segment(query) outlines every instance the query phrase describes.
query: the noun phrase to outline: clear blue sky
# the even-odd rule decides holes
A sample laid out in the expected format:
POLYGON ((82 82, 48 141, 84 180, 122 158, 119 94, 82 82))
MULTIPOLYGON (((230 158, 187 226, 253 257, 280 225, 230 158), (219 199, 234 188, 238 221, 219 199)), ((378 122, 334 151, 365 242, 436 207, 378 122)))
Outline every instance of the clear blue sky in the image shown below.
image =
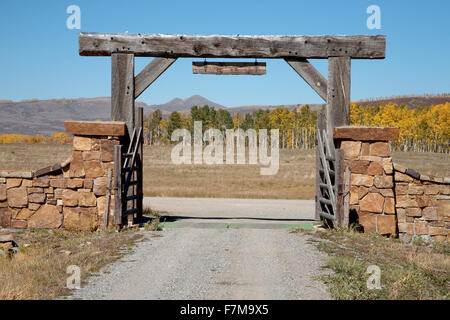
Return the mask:
MULTIPOLYGON (((72 0, 68 1, 2 0, 0 4, 0 99, 20 100, 34 98, 42 99, 110 96, 110 57, 79 57, 78 52, 78 32, 180 33, 195 34, 265 34, 308 35, 331 34, 387 34, 386 60, 352 60, 352 101, 363 98, 404 94, 441 93, 450 91, 450 0, 392 1, 338 1, 334 0, 312 1, 233 1, 140 1, 72 0), (381 30, 369 30, 366 26, 366 7, 376 3, 381 9, 381 30), (66 8, 73 3, 81 8, 81 30, 70 30, 66 28, 66 8)), ((323 102, 283 60, 267 60, 267 76, 232 76, 192 75, 191 59, 180 59, 149 88, 139 99, 149 104, 163 103, 175 97, 185 98, 198 93, 222 105, 321 103, 323 102)), ((326 60, 311 60, 326 78, 326 60)), ((136 74, 152 58, 136 58, 136 74)))

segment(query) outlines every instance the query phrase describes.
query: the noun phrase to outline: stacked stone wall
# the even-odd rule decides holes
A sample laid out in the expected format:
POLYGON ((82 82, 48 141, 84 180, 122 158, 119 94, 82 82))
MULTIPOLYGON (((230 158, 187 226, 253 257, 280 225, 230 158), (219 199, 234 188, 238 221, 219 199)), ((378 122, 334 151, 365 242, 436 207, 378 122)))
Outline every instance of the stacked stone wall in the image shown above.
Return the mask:
MULTIPOLYGON (((120 144, 120 138, 104 136, 75 136, 73 140, 73 152, 71 158, 62 163, 35 171, 21 172, 0 172, 0 227, 7 228, 64 228, 84 230, 95 230, 102 227, 105 207, 108 168, 114 169, 114 146, 120 144)), ((113 222, 114 206, 114 191, 112 191, 109 222, 113 222)))
POLYGON ((413 237, 420 237, 437 241, 448 241, 450 232, 450 178, 444 177, 437 177, 426 175, 422 175, 413 170, 397 164, 394 164, 396 207, 398 223, 398 230, 401 235, 413 237))

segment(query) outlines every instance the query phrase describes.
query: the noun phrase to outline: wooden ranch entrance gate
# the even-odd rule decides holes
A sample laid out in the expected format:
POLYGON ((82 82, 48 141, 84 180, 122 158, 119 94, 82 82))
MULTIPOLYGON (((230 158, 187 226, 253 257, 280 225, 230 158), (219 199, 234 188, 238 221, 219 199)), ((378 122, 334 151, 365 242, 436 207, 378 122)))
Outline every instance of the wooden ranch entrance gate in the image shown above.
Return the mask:
MULTIPOLYGON (((380 35, 267 36, 189 35, 129 34, 79 33, 79 55, 84 56, 111 56, 111 120, 127 122, 128 138, 116 151, 116 172, 123 172, 116 175, 115 188, 122 191, 115 198, 115 224, 121 224, 127 219, 142 215, 142 109, 136 115, 134 101, 170 66, 179 58, 219 58, 284 59, 317 93, 326 103, 326 114, 319 112, 317 125, 316 218, 326 219, 332 226, 348 224, 345 217, 345 169, 342 152, 333 142, 333 131, 335 127, 349 125, 350 101, 350 77, 351 59, 385 59, 386 36, 380 35), (325 79, 306 59, 328 59, 328 79, 325 79), (134 71, 134 57, 155 57, 136 77, 134 71)), ((243 65, 235 65, 233 70, 239 69, 243 65)), ((195 66, 201 70, 205 70, 205 66, 195 66)), ((214 68, 221 66, 217 63, 214 68)))

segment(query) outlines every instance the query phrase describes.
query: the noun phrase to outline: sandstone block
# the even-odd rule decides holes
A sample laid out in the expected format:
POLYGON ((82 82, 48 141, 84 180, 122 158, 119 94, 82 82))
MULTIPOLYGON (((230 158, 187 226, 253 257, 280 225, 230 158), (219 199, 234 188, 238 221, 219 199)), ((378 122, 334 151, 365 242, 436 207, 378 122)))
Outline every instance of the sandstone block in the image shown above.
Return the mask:
POLYGON ((397 195, 396 198, 396 207, 399 208, 404 208, 408 207, 408 197, 404 195, 397 195))
POLYGON ((392 158, 390 157, 388 158, 383 158, 381 164, 385 173, 389 175, 393 173, 393 167, 392 158))
POLYGON ((66 179, 62 178, 60 179, 51 179, 50 182, 50 186, 56 188, 66 188, 66 179))
POLYGON ((397 218, 399 222, 405 222, 406 220, 406 209, 402 208, 397 208, 396 210, 397 214, 397 218))
POLYGON ((438 215, 437 208, 435 207, 425 207, 422 212, 422 215, 424 219, 429 221, 430 220, 438 220, 438 215))
POLYGON ((82 154, 83 160, 85 161, 89 161, 93 160, 100 161, 101 157, 101 155, 100 151, 84 151, 82 154))
POLYGON ((7 198, 7 189, 6 184, 0 184, 0 201, 5 201, 7 198))
POLYGON ((82 157, 82 153, 78 151, 74 151, 72 155, 72 159, 70 165, 69 172, 69 176, 72 178, 82 178, 85 176, 85 172, 84 163, 82 157))
POLYGON ((394 193, 392 188, 388 188, 390 189, 379 189, 378 191, 385 197, 394 197, 394 193))
POLYGON ((395 214, 395 202, 394 198, 388 197, 386 199, 385 197, 384 209, 384 213, 387 214, 395 214))
POLYGON ((114 161, 114 145, 113 141, 106 140, 102 140, 101 143, 101 158, 103 162, 114 161))
POLYGON ((450 185, 439 185, 439 193, 442 195, 449 195, 450 193, 450 185))
POLYGON ((359 187, 359 191, 358 193, 359 199, 361 199, 369 192, 369 188, 362 186, 359 187))
POLYGON ((369 161, 349 160, 350 161, 346 161, 346 165, 348 165, 351 169, 351 173, 360 174, 368 174, 369 162, 369 161))
POLYGON ((438 213, 439 217, 450 217, 450 200, 438 200, 438 213))
POLYGON ((419 208, 406 208, 406 216, 415 217, 421 217, 422 215, 422 210, 419 208))
POLYGON ((414 228, 415 234, 421 235, 425 235, 429 234, 428 226, 427 222, 423 221, 418 221, 416 220, 414 224, 414 228))
POLYGON ((100 177, 104 175, 104 170, 101 163, 97 161, 87 161, 86 160, 85 165, 86 178, 95 178, 100 177))
POLYGON ((45 193, 33 193, 28 195, 28 201, 31 203, 38 203, 42 204, 45 203, 46 197, 45 193))
POLYGON ((430 206, 435 206, 437 205, 437 201, 436 196, 428 195, 423 195, 421 196, 416 196, 416 198, 418 206, 422 208, 430 206))
POLYGON ((373 182, 375 186, 376 187, 380 189, 383 188, 393 188, 394 186, 392 176, 375 176, 373 182))
POLYGON ((74 189, 83 188, 83 179, 75 178, 73 179, 68 179, 67 182, 67 188, 74 189))
POLYGON ((411 235, 414 234, 414 224, 412 223, 405 223, 401 222, 403 223, 398 223, 398 228, 399 232, 404 233, 411 235))
POLYGON ((345 159, 358 159, 360 154, 361 148, 361 142, 357 141, 342 141, 341 144, 341 149, 343 149, 345 153, 345 159))
POLYGON ((62 196, 63 205, 66 206, 76 206, 78 205, 79 193, 75 191, 68 189, 64 190, 63 189, 62 196))
POLYGON ((33 181, 33 187, 49 187, 49 180, 51 180, 47 177, 38 177, 40 178, 35 178, 33 181))
POLYGON ((7 189, 14 188, 21 186, 22 182, 22 179, 14 178, 8 178, 6 183, 7 189))
POLYGON ((11 207, 21 208, 22 207, 26 207, 28 203, 28 198, 27 194, 26 187, 20 187, 18 188, 12 188, 7 190, 7 195, 8 205, 11 207))
POLYGON ((388 157, 390 154, 389 150, 389 146, 388 142, 375 142, 370 144, 370 155, 373 156, 388 157))
POLYGON ((90 151, 92 148, 92 142, 91 138, 87 137, 78 136, 74 136, 73 141, 73 146, 74 150, 81 151, 90 151))
POLYGON ((11 224, 12 213, 10 209, 6 207, 7 208, 0 208, 0 227, 7 228, 9 228, 11 224))
POLYGON ((361 200, 360 201, 360 210, 363 211, 378 213, 382 213, 383 209, 384 201, 384 197, 377 193, 369 193, 361 200))
POLYGON ((94 181, 93 191, 96 196, 105 195, 106 193, 107 177, 98 177, 100 178, 96 178, 94 181))
POLYGON ((369 233, 376 232, 376 226, 377 228, 376 219, 376 214, 368 213, 359 213, 358 218, 358 223, 363 227, 364 231, 364 233, 369 233))
POLYGON ((96 212, 96 208, 75 208, 65 207, 63 211, 64 217, 64 227, 73 229, 90 231, 94 230, 97 226, 98 220, 96 212))
POLYGON ((397 195, 406 195, 408 190, 408 186, 410 185, 403 183, 396 183, 395 186, 395 190, 397 195))
POLYGON ((361 156, 369 156, 370 154, 370 143, 366 142, 363 142, 361 148, 361 156))
POLYGON ((42 206, 40 204, 36 203, 29 203, 28 205, 28 209, 33 210, 31 211, 35 211, 40 210, 38 209, 42 206))
POLYGON ((26 187, 32 187, 33 185, 33 180, 31 179, 23 179, 22 182, 21 186, 26 187))
POLYGON ((93 187, 93 180, 91 179, 86 179, 85 178, 83 187, 86 189, 92 189, 93 187))
POLYGON ((424 186, 415 184, 409 184, 408 190, 408 194, 418 195, 422 195, 424 192, 424 186))
POLYGON ((382 175, 383 173, 383 168, 381 164, 377 162, 371 162, 368 168, 367 174, 372 175, 382 175))
POLYGON ((17 216, 15 218, 19 220, 27 220, 36 212, 28 208, 24 208, 22 209, 21 209, 17 216))
POLYGON ((439 192, 440 186, 436 184, 431 184, 429 185, 425 185, 424 188, 424 193, 427 195, 437 195, 439 192))
POLYGON ((28 194, 37 193, 44 193, 44 188, 38 187, 30 187, 32 188, 27 188, 27 192, 28 194))
POLYGON ((79 196, 79 201, 78 199, 79 206, 84 207, 91 207, 96 206, 96 198, 93 192, 80 192, 80 191, 78 192, 79 196))
POLYGON ((359 196, 359 187, 355 186, 351 186, 350 189, 350 199, 349 203, 352 204, 358 204, 359 196))
POLYGON ((396 234, 396 220, 394 215, 378 215, 377 218, 377 231, 378 233, 383 235, 390 234, 396 234))
POLYGON ((49 187, 44 189, 44 193, 48 194, 52 194, 54 193, 54 189, 53 187, 49 187))
POLYGON ((351 177, 351 185, 362 186, 364 186, 369 187, 373 185, 373 177, 371 176, 359 174, 353 174, 352 172, 351 177))
POLYGON ((395 181, 398 182, 413 182, 414 179, 408 175, 404 174, 400 172, 396 171, 394 177, 395 175, 395 181))
POLYGON ((41 207, 34 215, 32 215, 28 221, 28 228, 59 228, 62 223, 62 216, 57 210, 56 206, 46 204, 41 207))

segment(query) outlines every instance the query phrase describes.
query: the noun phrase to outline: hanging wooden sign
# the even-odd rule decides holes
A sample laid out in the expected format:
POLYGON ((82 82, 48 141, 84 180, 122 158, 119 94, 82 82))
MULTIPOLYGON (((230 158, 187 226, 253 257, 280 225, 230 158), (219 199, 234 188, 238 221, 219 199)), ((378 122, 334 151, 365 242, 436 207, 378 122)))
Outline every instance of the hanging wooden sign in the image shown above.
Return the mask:
POLYGON ((194 74, 205 74, 228 75, 266 75, 266 62, 210 62, 204 61, 202 62, 193 62, 192 65, 194 74))

